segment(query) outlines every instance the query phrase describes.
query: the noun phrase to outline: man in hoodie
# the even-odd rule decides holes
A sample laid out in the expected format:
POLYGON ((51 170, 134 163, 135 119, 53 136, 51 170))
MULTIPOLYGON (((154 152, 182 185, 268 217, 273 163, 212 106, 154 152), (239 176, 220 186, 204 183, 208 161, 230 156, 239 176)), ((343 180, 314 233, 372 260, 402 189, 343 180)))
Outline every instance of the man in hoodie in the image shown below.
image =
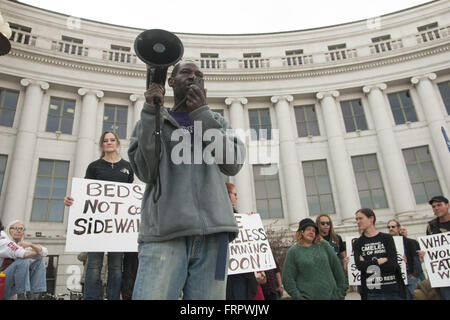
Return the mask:
POLYGON ((132 299, 177 299, 182 295, 184 299, 225 299, 228 242, 236 236, 238 229, 222 175, 235 176, 243 165, 245 148, 242 142, 236 137, 225 119, 219 114, 211 111, 207 104, 202 72, 193 62, 181 62, 174 67, 168 82, 174 93, 174 107, 171 109, 164 107, 165 87, 152 82, 145 94, 146 102, 131 137, 128 153, 131 165, 139 179, 147 184, 142 203, 140 231, 138 239, 139 265, 132 299), (161 134, 155 134, 155 97, 161 101, 161 134), (160 139, 160 154, 155 156, 155 139, 160 139))

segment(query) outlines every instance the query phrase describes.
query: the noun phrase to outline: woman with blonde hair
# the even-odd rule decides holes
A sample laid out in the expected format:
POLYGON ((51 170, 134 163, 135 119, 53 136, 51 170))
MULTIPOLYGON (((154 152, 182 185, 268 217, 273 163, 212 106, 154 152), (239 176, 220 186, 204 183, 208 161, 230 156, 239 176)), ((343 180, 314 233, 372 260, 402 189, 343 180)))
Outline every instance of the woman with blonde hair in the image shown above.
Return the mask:
MULTIPOLYGON (((99 145, 101 153, 101 157, 97 160, 89 164, 85 175, 85 179, 89 179, 111 181, 126 183, 132 183, 134 179, 134 173, 129 162, 122 159, 119 153, 120 141, 116 133, 109 131, 105 131, 100 138, 99 145)), ((84 300, 101 300, 102 285, 101 278, 101 271, 103 264, 104 252, 88 252, 84 289, 84 300)), ((108 276, 106 292, 108 300, 119 300, 122 288, 122 274, 123 252, 108 252, 108 276)), ((66 196, 63 203, 67 206, 72 206, 74 199, 70 196, 66 196)), ((137 253, 130 253, 131 261, 137 261, 137 253)))
POLYGON ((316 219, 316 225, 318 226, 319 232, 323 239, 327 241, 332 247, 340 260, 342 265, 344 269, 344 273, 346 273, 347 265, 345 262, 346 254, 346 249, 343 242, 342 237, 334 231, 333 223, 329 215, 325 214, 320 214, 316 219))
POLYGON ((348 284, 339 260, 333 249, 328 242, 323 240, 319 233, 318 227, 313 220, 307 218, 300 221, 296 236, 296 243, 288 250, 283 268, 282 277, 284 288, 293 299, 304 300, 337 300, 345 297, 348 284))

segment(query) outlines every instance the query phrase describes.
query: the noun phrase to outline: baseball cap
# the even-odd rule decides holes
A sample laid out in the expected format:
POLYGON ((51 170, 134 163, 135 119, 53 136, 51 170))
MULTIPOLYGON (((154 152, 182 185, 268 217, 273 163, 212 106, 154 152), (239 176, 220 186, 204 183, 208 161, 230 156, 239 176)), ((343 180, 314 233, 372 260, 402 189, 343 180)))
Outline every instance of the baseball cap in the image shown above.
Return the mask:
POLYGON ((449 200, 443 196, 441 195, 437 196, 432 197, 429 201, 429 203, 431 206, 433 202, 443 202, 447 204, 449 203, 449 200))

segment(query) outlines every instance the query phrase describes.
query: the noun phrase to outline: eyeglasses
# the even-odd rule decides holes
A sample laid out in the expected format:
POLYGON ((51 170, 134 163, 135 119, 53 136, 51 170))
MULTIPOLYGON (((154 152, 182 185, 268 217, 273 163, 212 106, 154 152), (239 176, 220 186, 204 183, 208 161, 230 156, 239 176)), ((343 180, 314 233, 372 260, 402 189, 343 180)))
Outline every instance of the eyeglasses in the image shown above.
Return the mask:
POLYGON ((398 226, 388 226, 388 229, 394 229, 398 226))
POLYGON ((10 230, 14 230, 19 232, 24 231, 26 230, 22 227, 11 227, 10 230))
POLYGON ((329 225, 330 227, 331 223, 330 221, 324 222, 326 221, 321 221, 320 224, 324 226, 325 225, 329 225))

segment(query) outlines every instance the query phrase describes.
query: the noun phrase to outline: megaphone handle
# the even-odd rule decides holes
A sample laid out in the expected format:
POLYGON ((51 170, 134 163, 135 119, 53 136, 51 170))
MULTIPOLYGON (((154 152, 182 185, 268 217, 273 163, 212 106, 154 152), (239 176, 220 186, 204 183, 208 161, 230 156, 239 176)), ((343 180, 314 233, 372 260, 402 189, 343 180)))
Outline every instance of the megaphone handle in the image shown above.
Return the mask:
POLYGON ((161 143, 161 132, 160 123, 161 119, 160 106, 160 99, 155 97, 154 99, 155 107, 155 129, 154 133, 155 137, 155 159, 156 163, 155 164, 156 170, 154 180, 154 187, 155 189, 153 195, 153 200, 155 204, 161 195, 161 184, 159 168, 160 161, 161 143))

